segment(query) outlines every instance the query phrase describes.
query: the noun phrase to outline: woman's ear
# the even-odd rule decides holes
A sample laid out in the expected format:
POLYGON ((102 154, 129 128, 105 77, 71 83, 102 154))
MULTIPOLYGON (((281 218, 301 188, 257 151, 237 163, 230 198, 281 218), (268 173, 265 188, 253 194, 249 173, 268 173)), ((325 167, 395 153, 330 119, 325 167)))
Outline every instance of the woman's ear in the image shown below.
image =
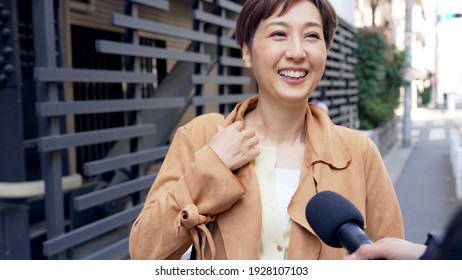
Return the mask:
POLYGON ((247 68, 251 68, 252 66, 251 57, 250 48, 244 43, 242 48, 242 52, 243 56, 244 66, 247 68))

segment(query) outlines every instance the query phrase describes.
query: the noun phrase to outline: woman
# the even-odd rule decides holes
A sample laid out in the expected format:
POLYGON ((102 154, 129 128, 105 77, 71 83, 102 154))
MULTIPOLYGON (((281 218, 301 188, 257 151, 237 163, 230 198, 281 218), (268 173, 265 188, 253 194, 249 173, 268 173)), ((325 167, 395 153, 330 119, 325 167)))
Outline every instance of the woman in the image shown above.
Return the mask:
POLYGON ((333 125, 326 113, 316 106, 307 104, 308 99, 321 80, 337 23, 336 13, 327 0, 247 0, 237 22, 236 38, 242 49, 245 66, 252 69, 259 86, 258 96, 239 103, 226 119, 217 113, 199 116, 177 131, 159 174, 148 195, 144 208, 133 225, 130 240, 130 252, 133 259, 179 259, 193 243, 197 251, 197 258, 218 259, 342 259, 346 251, 323 244, 306 222, 305 207, 310 198, 319 191, 330 190, 340 193, 356 205, 365 218, 366 232, 373 241, 386 236, 403 237, 402 217, 393 187, 377 149, 369 138, 357 131, 333 125))

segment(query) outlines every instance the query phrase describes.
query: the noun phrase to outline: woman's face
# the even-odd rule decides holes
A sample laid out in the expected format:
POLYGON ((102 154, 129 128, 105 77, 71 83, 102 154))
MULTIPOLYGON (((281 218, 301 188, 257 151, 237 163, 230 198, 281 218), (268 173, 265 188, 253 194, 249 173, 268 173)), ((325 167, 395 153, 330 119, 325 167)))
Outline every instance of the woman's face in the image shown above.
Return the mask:
POLYGON ((243 56, 246 67, 252 68, 259 87, 259 95, 272 98, 279 102, 290 103, 307 102, 308 98, 315 89, 322 77, 324 71, 327 54, 323 33, 322 18, 316 6, 310 1, 301 0, 292 5, 284 15, 278 17, 279 10, 273 15, 260 23, 254 35, 251 50, 244 44, 243 49, 243 56))

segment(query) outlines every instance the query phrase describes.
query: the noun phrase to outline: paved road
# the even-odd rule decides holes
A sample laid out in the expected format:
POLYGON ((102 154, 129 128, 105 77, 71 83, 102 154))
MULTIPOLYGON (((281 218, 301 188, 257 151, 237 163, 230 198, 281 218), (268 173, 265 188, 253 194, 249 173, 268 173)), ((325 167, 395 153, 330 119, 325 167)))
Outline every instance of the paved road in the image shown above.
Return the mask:
POLYGON ((396 192, 401 206, 405 227, 406 239, 415 242, 423 243, 426 239, 426 233, 431 231, 444 232, 447 223, 458 206, 460 202, 456 195, 454 178, 452 174, 452 169, 449 156, 449 130, 462 119, 453 114, 439 110, 419 109, 413 109, 412 118, 412 147, 403 149, 400 142, 383 158, 394 183, 396 192))

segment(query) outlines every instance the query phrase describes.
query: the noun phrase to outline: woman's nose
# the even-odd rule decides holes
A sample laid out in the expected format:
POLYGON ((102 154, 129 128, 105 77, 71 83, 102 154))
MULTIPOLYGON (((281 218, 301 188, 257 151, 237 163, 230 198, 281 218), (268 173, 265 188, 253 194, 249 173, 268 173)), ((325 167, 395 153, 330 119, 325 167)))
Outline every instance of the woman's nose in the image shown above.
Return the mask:
POLYGON ((291 40, 290 39, 286 52, 286 57, 295 61, 299 61, 305 59, 307 56, 306 50, 305 50, 300 38, 295 38, 291 40))

